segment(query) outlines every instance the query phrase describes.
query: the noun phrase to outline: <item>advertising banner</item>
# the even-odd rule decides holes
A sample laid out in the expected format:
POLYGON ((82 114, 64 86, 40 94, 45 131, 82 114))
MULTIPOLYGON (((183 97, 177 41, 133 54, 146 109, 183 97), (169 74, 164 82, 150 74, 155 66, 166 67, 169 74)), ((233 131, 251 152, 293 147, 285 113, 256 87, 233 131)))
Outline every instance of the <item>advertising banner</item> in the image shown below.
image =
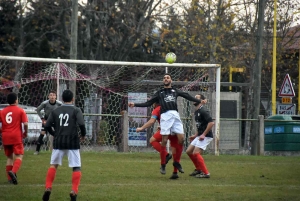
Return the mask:
MULTIPOLYGON (((136 128, 141 126, 147 122, 147 118, 133 117, 131 116, 142 116, 146 117, 147 115, 147 108, 145 107, 136 107, 130 108, 129 106, 128 110, 129 122, 128 121, 129 124, 128 129, 129 127, 128 136, 128 145, 131 146, 147 146, 147 132, 145 131, 140 132, 136 132, 136 128)), ((137 103, 146 102, 147 100, 147 93, 128 93, 128 102, 132 102, 137 103)))

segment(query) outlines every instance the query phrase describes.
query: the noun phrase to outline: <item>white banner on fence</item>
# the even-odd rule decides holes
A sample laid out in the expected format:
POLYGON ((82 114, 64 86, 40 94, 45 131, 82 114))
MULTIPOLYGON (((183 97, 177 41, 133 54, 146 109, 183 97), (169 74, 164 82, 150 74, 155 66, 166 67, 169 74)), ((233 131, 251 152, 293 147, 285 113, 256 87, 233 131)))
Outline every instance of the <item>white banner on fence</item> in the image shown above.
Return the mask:
MULTIPOLYGON (((129 106, 128 111, 129 121, 129 125, 128 130, 129 128, 128 135, 128 145, 131 146, 147 146, 147 133, 146 131, 140 132, 136 132, 136 128, 141 126, 147 122, 147 118, 135 118, 131 116, 147 116, 147 108, 145 107, 136 107, 130 108, 129 106)), ((132 102, 137 103, 146 102, 147 100, 147 93, 128 93, 128 102, 132 102)))

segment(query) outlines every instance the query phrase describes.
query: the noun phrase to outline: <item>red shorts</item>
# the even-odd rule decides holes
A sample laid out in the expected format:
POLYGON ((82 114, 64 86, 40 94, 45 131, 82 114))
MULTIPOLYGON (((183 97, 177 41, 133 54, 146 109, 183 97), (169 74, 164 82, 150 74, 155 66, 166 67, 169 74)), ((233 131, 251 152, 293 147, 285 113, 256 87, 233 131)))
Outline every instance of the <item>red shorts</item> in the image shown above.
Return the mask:
MULTIPOLYGON (((170 141, 170 143, 171 147, 175 147, 178 143, 178 139, 176 135, 169 135, 168 138, 170 141)), ((152 136, 157 140, 155 141, 161 142, 162 140, 162 135, 160 134, 160 130, 159 130, 152 136)))
POLYGON ((23 143, 18 143, 20 144, 7 145, 3 145, 5 154, 7 156, 11 156, 12 154, 19 155, 24 155, 24 148, 23 143))

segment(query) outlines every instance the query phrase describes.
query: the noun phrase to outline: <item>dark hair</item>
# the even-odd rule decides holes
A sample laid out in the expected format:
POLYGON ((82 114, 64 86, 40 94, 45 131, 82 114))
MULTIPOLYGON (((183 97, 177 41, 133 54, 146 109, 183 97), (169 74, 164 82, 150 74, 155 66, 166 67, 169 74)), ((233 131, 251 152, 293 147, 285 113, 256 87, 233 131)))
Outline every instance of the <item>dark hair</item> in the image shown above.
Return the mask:
POLYGON ((202 94, 196 94, 199 95, 201 100, 205 100, 206 99, 204 95, 202 94))
POLYGON ((10 93, 8 94, 7 99, 8 104, 11 104, 9 105, 14 104, 15 104, 18 98, 17 94, 12 92, 13 93, 10 93))
POLYGON ((55 93, 53 94, 57 95, 56 92, 57 91, 52 90, 48 93, 50 94, 51 93, 55 93))
POLYGON ((168 77, 169 75, 172 80, 172 77, 169 73, 165 73, 164 76, 168 75, 168 77))
POLYGON ((64 90, 62 94, 62 98, 63 102, 71 102, 73 98, 73 92, 71 90, 67 89, 65 90, 64 90))

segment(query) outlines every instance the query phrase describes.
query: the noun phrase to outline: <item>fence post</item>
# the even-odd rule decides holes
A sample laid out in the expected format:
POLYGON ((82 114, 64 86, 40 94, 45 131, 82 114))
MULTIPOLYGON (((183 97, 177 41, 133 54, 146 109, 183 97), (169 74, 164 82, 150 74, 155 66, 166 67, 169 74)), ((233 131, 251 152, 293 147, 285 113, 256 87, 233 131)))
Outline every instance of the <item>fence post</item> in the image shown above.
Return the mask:
POLYGON ((258 116, 259 120, 259 142, 258 151, 258 155, 264 155, 264 116, 262 115, 260 115, 258 116))
POLYGON ((122 110, 122 136, 121 149, 119 149, 123 152, 128 152, 128 113, 125 109, 123 112, 122 110))

